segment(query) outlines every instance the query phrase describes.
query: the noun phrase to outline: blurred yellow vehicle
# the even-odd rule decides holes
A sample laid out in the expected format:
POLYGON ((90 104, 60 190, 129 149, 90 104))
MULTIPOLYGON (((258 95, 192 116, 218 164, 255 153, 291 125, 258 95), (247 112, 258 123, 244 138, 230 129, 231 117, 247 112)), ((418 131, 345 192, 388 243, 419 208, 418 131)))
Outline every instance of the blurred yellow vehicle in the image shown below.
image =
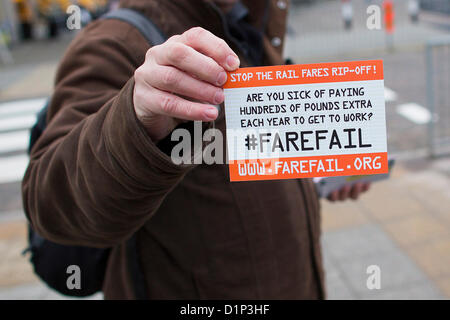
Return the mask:
POLYGON ((48 36, 51 38, 57 37, 59 28, 65 24, 67 8, 71 5, 78 5, 82 11, 86 13, 88 17, 87 21, 95 19, 108 10, 109 0, 11 0, 15 5, 18 17, 20 19, 22 39, 28 39, 32 37, 32 23, 38 18, 45 20, 48 28, 48 36))
POLYGON ((19 19, 20 25, 20 31, 22 39, 28 39, 32 38, 32 28, 33 12, 32 7, 29 1, 27 0, 13 0, 14 3, 16 8, 17 15, 19 19))
POLYGON ((31 22, 31 21, 33 17, 32 8, 28 0, 12 0, 15 4, 18 17, 21 23, 24 22, 31 22))
POLYGON ((65 13, 68 7, 72 4, 70 0, 36 0, 37 6, 38 9, 40 14, 47 17, 50 16, 60 15, 65 13))
POLYGON ((97 18, 100 15, 107 11, 108 5, 108 0, 79 0, 77 1, 75 0, 77 5, 85 9, 91 14, 93 18, 97 18))

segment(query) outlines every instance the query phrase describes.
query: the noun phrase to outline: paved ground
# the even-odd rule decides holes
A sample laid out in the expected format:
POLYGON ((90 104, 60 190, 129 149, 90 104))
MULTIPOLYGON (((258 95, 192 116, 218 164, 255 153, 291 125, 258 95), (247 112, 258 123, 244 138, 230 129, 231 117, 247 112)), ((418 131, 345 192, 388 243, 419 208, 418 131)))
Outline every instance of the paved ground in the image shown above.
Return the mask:
MULTIPOLYGON (((386 50, 382 31, 366 31, 363 16, 358 14, 353 31, 342 33, 342 22, 339 17, 339 0, 293 10, 290 17, 290 32, 287 49, 289 55, 300 63, 360 59, 384 58, 389 142, 390 153, 396 153, 399 161, 390 180, 376 184, 360 201, 335 204, 323 201, 323 243, 329 299, 410 299, 449 299, 450 293, 450 157, 431 161, 416 156, 426 147, 427 122, 411 120, 409 108, 406 115, 399 112, 400 106, 413 103, 426 108, 426 86, 423 42, 432 37, 448 33, 446 26, 449 16, 423 15, 423 21, 417 25, 410 25, 405 14, 400 11, 394 52, 386 50), (381 290, 369 290, 366 285, 367 269, 371 265, 378 265, 381 271, 381 290)), ((20 252, 26 247, 26 223, 22 211, 20 195, 20 179, 26 164, 27 129, 34 122, 34 115, 50 92, 58 60, 70 39, 70 35, 56 42, 28 43, 14 49, 15 65, 0 68, 0 257, 0 299, 56 299, 63 298, 42 285, 34 275, 27 260, 20 252)), ((361 12, 363 0, 357 6, 354 13, 361 12)), ((449 73, 444 73, 444 77, 450 77, 449 73)))
POLYGON ((450 158, 433 162, 420 160, 400 161, 399 166, 393 170, 392 178, 388 181, 373 185, 369 193, 358 201, 338 204, 323 202, 323 243, 329 298, 356 299, 389 299, 393 298, 408 299, 427 299, 450 298, 450 158), (381 269, 381 290, 368 290, 366 284, 367 275, 366 270, 369 265, 378 265, 381 269))

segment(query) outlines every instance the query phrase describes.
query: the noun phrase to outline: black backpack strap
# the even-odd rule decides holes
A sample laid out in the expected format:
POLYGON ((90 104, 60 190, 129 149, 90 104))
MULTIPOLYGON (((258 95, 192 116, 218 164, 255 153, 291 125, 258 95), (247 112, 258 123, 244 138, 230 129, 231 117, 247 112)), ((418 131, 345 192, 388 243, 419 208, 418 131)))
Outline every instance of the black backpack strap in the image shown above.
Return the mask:
POLYGON ((154 45, 158 45, 163 43, 166 41, 166 37, 164 35, 156 25, 148 18, 141 13, 137 11, 131 9, 123 8, 119 8, 119 9, 111 11, 102 16, 101 19, 115 19, 123 21, 133 26, 140 31, 140 32, 146 39, 150 44, 154 45))
POLYGON ((30 137, 28 149, 27 152, 29 156, 31 154, 31 150, 34 145, 42 134, 47 125, 47 121, 46 117, 48 112, 48 108, 50 103, 50 99, 48 99, 43 107, 39 112, 37 115, 37 119, 35 124, 33 126, 30 131, 30 137))
POLYGON ((126 245, 126 251, 127 265, 129 272, 130 279, 133 285, 133 289, 135 296, 135 300, 148 300, 147 287, 145 280, 144 271, 140 262, 139 256, 139 252, 137 238, 137 234, 135 233, 127 240, 126 245))

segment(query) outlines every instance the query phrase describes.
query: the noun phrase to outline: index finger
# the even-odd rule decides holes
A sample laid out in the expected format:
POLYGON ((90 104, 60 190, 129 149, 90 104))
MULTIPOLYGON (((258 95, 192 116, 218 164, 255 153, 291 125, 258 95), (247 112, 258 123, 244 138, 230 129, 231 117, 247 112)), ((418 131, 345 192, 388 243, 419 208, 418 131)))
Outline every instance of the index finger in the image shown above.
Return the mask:
POLYGON ((223 39, 216 36, 210 32, 200 27, 196 27, 184 32, 180 39, 183 43, 193 48, 197 51, 213 59, 214 60, 227 71, 234 71, 239 67, 240 61, 238 57, 223 39))

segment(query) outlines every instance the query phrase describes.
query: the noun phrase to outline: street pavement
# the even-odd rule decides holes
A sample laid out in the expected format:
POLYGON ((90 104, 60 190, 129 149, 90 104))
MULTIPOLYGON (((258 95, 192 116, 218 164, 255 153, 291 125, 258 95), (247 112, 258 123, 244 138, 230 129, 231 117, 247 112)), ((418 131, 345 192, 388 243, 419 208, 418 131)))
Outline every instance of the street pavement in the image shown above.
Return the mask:
MULTIPOLYGON (((360 200, 334 203, 322 200, 322 240, 328 299, 450 299, 450 157, 431 160, 426 157, 427 143, 427 128, 431 117, 427 110, 424 43, 433 37, 448 34, 446 26, 448 18, 425 13, 418 25, 411 25, 398 0, 398 27, 392 51, 386 49, 383 31, 368 31, 365 27, 365 15, 358 14, 351 31, 343 32, 340 17, 339 1, 322 1, 315 5, 293 8, 290 14, 289 33, 287 40, 287 55, 299 63, 362 59, 384 59, 385 91, 389 150, 398 160, 389 180, 375 184, 360 200), (367 286, 367 267, 377 265, 381 273, 381 288, 370 290, 367 286)), ((36 113, 51 93, 57 64, 71 38, 71 34, 65 34, 61 40, 50 42, 32 42, 18 46, 13 51, 15 64, 11 66, 0 66, 0 257, 0 299, 67 299, 44 286, 34 274, 27 257, 20 254, 26 246, 26 220, 23 212, 20 193, 20 181, 27 163, 28 128, 34 123, 36 113)), ((364 12, 363 1, 355 1, 355 14, 364 12)))

